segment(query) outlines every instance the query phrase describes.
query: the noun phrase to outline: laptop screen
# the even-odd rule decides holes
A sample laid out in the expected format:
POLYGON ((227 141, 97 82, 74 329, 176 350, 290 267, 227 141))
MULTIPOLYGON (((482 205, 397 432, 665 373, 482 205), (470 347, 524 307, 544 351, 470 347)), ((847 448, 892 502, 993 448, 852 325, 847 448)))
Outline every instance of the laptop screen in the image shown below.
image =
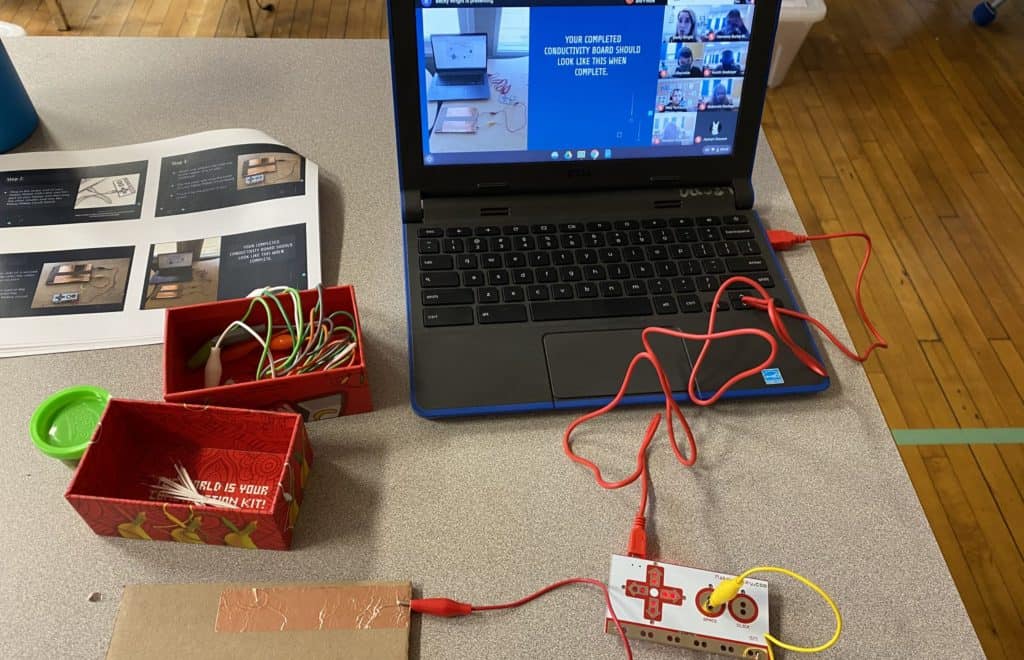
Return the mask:
POLYGON ((433 34, 431 38, 431 45, 437 71, 443 72, 449 70, 484 70, 487 65, 487 34, 461 34, 447 35, 433 34))
POLYGON ((664 0, 417 0, 424 165, 443 165, 679 157, 727 156, 732 153, 755 5, 745 1, 696 3, 664 0), (470 68, 469 61, 487 69, 486 78, 470 85, 446 75, 446 71, 470 68), (467 63, 453 67, 452 60, 467 63))

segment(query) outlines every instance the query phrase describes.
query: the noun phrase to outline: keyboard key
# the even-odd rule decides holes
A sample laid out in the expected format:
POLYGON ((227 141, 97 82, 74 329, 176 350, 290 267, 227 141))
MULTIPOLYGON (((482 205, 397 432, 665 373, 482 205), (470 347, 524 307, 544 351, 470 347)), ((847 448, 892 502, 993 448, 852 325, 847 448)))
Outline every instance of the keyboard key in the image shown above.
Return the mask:
POLYGON ((764 259, 760 257, 754 257, 742 257, 727 259, 726 264, 730 272, 737 273, 744 273, 767 270, 767 265, 764 259))
POLYGON ((510 268, 521 268, 527 265, 526 255, 519 252, 505 254, 504 261, 506 266, 510 268))
POLYGON ((743 215, 734 214, 736 215, 729 215, 725 216, 723 220, 726 225, 742 225, 748 223, 748 218, 743 215))
POLYGON ((599 280, 603 280, 607 277, 605 268, 602 266, 589 266, 583 268, 584 277, 588 280, 594 281, 599 280))
POLYGON ((559 231, 564 232, 569 232, 578 233, 584 231, 584 227, 582 223, 573 222, 569 223, 560 223, 558 226, 559 231))
POLYGON ((672 282, 673 290, 677 293, 692 293, 696 292, 696 286, 692 277, 682 277, 673 279, 672 282))
POLYGON ((474 302, 473 290, 469 289, 463 289, 447 289, 426 291, 420 292, 423 306, 444 305, 459 305, 470 304, 474 302))
POLYGON ((455 262, 459 269, 474 269, 478 268, 478 259, 477 255, 467 254, 465 255, 460 255, 456 257, 455 262))
POLYGON ((578 234, 563 234, 560 239, 561 247, 567 249, 575 249, 583 247, 583 242, 582 235, 578 234))
POLYGON ((676 262, 679 270, 682 275, 699 275, 703 272, 700 266, 700 263, 694 260, 676 262))
POLYGON ((633 262, 642 261, 646 259, 643 249, 638 247, 629 247, 622 250, 623 258, 628 262, 633 262))
POLYGON ((752 240, 745 240, 738 243, 739 250, 742 255, 751 256, 760 255, 761 253, 760 247, 756 241, 752 240))
POLYGON ((421 273, 420 278, 421 286, 425 288, 448 287, 457 287, 460 283, 458 274, 454 272, 431 272, 427 273, 421 273))
POLYGON ((532 252, 527 255, 529 265, 534 267, 549 266, 551 262, 549 254, 545 252, 532 252))
POLYGON ((529 227, 526 225, 518 225, 509 225, 504 227, 503 232, 504 234, 517 236, 527 234, 529 233, 529 227))
POLYGON ((573 265, 575 261, 573 253, 567 250, 560 250, 554 252, 552 256, 554 265, 563 266, 573 265))
POLYGON ((756 281, 763 287, 766 289, 773 288, 774 286, 774 281, 768 273, 757 273, 749 275, 750 278, 756 281))
POLYGON ((599 289, 603 297, 618 297, 623 295, 622 285, 616 281, 606 281, 599 284, 599 289))
POLYGON ((502 297, 505 302, 521 302, 525 300, 525 293, 523 287, 519 286, 510 286, 502 288, 502 297))
POLYGON ((536 249, 536 240, 531 236, 528 235, 524 236, 513 236, 513 246, 515 250, 526 252, 531 251, 536 249))
POLYGON ((668 249, 665 247, 660 245, 656 245, 647 248, 646 253, 649 259, 653 261, 664 260, 669 257, 668 249))
POLYGON ((609 246, 622 247, 629 245, 629 236, 626 232, 620 231, 614 231, 607 234, 607 243, 609 246))
POLYGON ((526 269, 517 269, 512 271, 512 282, 516 284, 531 284, 534 282, 534 278, 532 270, 526 269))
POLYGON ((552 235, 540 235, 537 240, 537 245, 540 250, 555 250, 558 246, 558 241, 556 236, 552 235))
POLYGON ((663 296, 655 296, 653 299, 654 310, 659 314, 674 314, 678 312, 678 308, 675 301, 672 296, 665 295, 663 296))
POLYGON ((707 259, 702 261, 702 267, 705 273, 710 274, 720 274, 726 272, 725 263, 722 259, 715 258, 713 259, 707 259))
POLYGON ((503 260, 501 254, 491 253, 482 255, 481 260, 484 268, 488 269, 501 268, 503 264, 503 260))
POLYGON ((418 254, 436 254, 440 253, 441 249, 440 241, 437 239, 421 239, 417 241, 418 247, 418 254))
POLYGON ((640 229, 640 223, 634 220, 621 220, 613 222, 614 229, 631 231, 640 229))
POLYGON ((743 292, 738 291, 734 292, 730 290, 729 295, 729 301, 732 308, 737 310, 744 309, 750 309, 751 307, 742 301, 742 297, 753 293, 748 291, 743 292))
POLYGON ((694 279, 698 290, 704 292, 711 292, 716 291, 719 285, 718 278, 712 275, 706 275, 702 276, 699 276, 694 279))
POLYGON ((575 285, 576 293, 579 298, 593 298, 598 296, 598 288, 596 284, 586 282, 575 285))
POLYGON ((453 228, 448 228, 446 231, 446 235, 449 237, 465 237, 472 236, 473 233, 471 228, 467 227, 457 227, 453 228))
POLYGON ((595 221, 586 223, 586 230, 594 232, 599 232, 610 231, 612 227, 611 223, 606 221, 595 221))
POLYGON ((658 229, 663 228, 667 226, 667 220, 659 218, 655 218, 653 219, 646 219, 641 222, 642 227, 646 229, 658 229))
POLYGON ((621 256, 620 251, 616 248, 603 248, 598 251, 599 260, 603 263, 612 263, 621 261, 621 256))
POLYGON ((557 282, 559 279, 557 270, 553 267, 536 268, 535 275, 538 283, 550 283, 557 282))
POLYGON ((694 313, 702 311, 703 308, 699 298, 696 294, 687 294, 678 296, 678 300, 680 311, 684 313, 694 313))
POLYGON ((473 271, 467 271, 463 272, 463 285, 466 286, 474 287, 483 285, 485 281, 484 272, 475 270, 473 271))
POLYGON ((512 243, 510 237, 500 236, 489 238, 489 249, 496 252, 506 252, 512 249, 512 243))
POLYGON ((468 325, 472 325, 474 322, 473 307, 448 307, 444 308, 428 309, 423 311, 424 327, 430 327, 468 325))
POLYGON ((681 245, 677 244, 668 247, 667 250, 669 257, 676 260, 685 259, 689 259, 692 257, 692 253, 690 249, 687 245, 681 245))
POLYGON ((612 264, 607 267, 608 276, 613 279, 627 279, 631 277, 631 273, 629 267, 624 264, 612 264))
POLYGON ((630 266, 634 277, 639 278, 650 278, 655 274, 655 270, 650 263, 644 262, 639 263, 634 263, 630 266))
POLYGON ((739 253, 737 246, 733 243, 727 242, 720 242, 715 245, 716 254, 720 257, 728 257, 737 256, 739 253))
POLYGON ((478 236, 495 236, 500 235, 501 231, 499 227, 493 226, 483 226, 475 228, 475 234, 478 236))
POLYGON ((630 296, 647 295, 647 288, 642 280, 630 280, 625 282, 623 287, 626 295, 630 296))
POLYGON ((531 305, 532 314, 535 321, 571 320, 578 319, 632 316, 650 316, 653 312, 649 300, 643 297, 606 300, 583 300, 541 303, 531 305))
POLYGON ((454 262, 451 256, 443 255, 438 255, 434 256, 420 256, 419 263, 420 270, 428 271, 435 270, 448 270, 454 268, 454 262))
POLYGON ((533 301, 541 301, 548 300, 549 296, 548 286, 544 285, 535 285, 527 287, 526 292, 528 300, 533 301))
POLYGON ((652 237, 655 244, 665 245, 674 242, 674 235, 668 229, 660 229, 652 232, 652 237))
POLYGON ((501 286, 508 285, 510 281, 509 271, 502 269, 498 270, 492 270, 487 272, 488 284, 495 286, 501 286))
POLYGON ((474 253, 482 253, 488 251, 487 239, 482 237, 474 237, 466 242, 468 251, 474 253))
POLYGON ((669 280, 661 278, 657 278, 648 282, 648 288, 652 294, 667 294, 672 292, 671 284, 669 280))
MULTIPOLYGON (((717 306, 718 311, 728 311, 730 308, 728 301, 724 299, 720 299, 717 306)), ((705 303, 705 310, 709 312, 711 311, 713 303, 709 301, 705 303)))
POLYGON ((571 299, 573 296, 573 290, 572 285, 564 284, 556 284, 551 287, 551 295, 553 299, 558 300, 571 299))
POLYGON ((707 227, 721 224, 721 218, 716 216, 701 216, 696 218, 696 223, 698 227, 707 227))
POLYGON ((658 276, 663 277, 673 277, 678 275, 678 269, 675 263, 671 261, 660 261, 655 264, 655 270, 658 276))
POLYGON ((649 245, 652 241, 651 233, 646 231, 632 231, 629 235, 631 243, 634 245, 649 245))
POLYGON ((482 304, 497 303, 500 301, 500 294, 498 289, 493 287, 483 287, 478 289, 477 290, 477 302, 482 304))
POLYGON ((592 249, 585 249, 583 250, 577 250, 575 254, 576 254, 577 263, 584 265, 594 264, 598 263, 599 259, 597 251, 592 249))
POLYGON ((692 246, 692 253, 695 258, 710 258, 715 256, 712 244, 708 243, 698 243, 692 246))
POLYGON ((698 238, 702 241, 709 242, 715 242, 721 240, 721 235, 719 229, 716 227, 699 227, 697 231, 698 238))
POLYGON ((551 234, 556 233, 557 229, 554 224, 536 224, 531 226, 532 233, 537 234, 551 234))
POLYGON ((724 238, 730 240, 749 239, 753 239, 754 237, 753 231, 748 227, 744 226, 736 227, 728 226, 722 228, 721 233, 724 238))
POLYGON ((478 319, 481 324, 514 323, 527 321, 527 309, 525 305, 489 305, 478 310, 478 319))
POLYGON ((670 227, 676 228, 689 227, 694 226, 694 222, 693 218, 687 217, 676 217, 674 218, 670 218, 668 223, 670 227))
POLYGON ((605 239, 603 233, 590 232, 583 235, 583 242, 585 246, 593 248, 594 247, 603 247, 605 244, 605 239))
POLYGON ((695 242, 698 238, 696 230, 689 228, 685 228, 683 229, 677 229, 675 233, 677 240, 681 242, 695 242))
POLYGON ((434 227, 427 227, 418 229, 417 234, 418 238, 439 238, 443 237, 444 233, 443 229, 434 227))
POLYGON ((583 278, 582 270, 578 267, 574 266, 567 266, 559 269, 559 273, 561 281, 566 282, 577 282, 582 280, 583 278))

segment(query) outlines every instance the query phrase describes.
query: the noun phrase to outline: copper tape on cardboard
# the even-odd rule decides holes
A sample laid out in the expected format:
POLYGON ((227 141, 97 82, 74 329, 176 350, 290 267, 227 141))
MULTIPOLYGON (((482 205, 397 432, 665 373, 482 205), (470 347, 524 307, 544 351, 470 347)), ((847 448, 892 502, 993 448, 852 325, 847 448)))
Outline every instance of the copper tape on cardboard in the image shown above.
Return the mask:
POLYGON ((236 633, 241 632, 303 631, 321 630, 404 628, 409 627, 409 612, 407 607, 399 605, 399 601, 408 601, 411 595, 409 585, 375 585, 228 588, 221 592, 215 627, 216 632, 236 633))

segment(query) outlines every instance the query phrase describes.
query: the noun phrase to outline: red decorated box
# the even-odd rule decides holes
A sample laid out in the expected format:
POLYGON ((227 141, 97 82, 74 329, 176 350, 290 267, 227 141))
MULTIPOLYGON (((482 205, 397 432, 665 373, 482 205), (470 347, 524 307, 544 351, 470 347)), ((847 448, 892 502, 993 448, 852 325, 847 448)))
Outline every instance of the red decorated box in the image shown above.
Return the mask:
POLYGON ((293 414, 112 399, 109 403, 64 496, 97 534, 137 539, 282 550, 289 549, 313 454, 300 415, 293 414), (237 508, 192 505, 178 501, 164 501, 154 497, 153 487, 163 477, 176 480, 178 465, 185 469, 200 493, 233 503, 237 508))
MULTIPOLYGON (((164 399, 170 402, 195 403, 254 409, 290 410, 301 414, 307 422, 373 410, 364 358, 365 352, 353 286, 337 286, 323 289, 324 314, 341 311, 349 312, 354 319, 357 342, 354 358, 348 366, 310 373, 255 380, 256 367, 260 356, 260 350, 253 350, 242 358, 223 361, 223 382, 230 383, 205 388, 203 365, 191 369, 188 363, 204 345, 221 334, 229 324, 242 318, 252 301, 247 298, 168 309, 166 317, 164 351, 164 399)), ((303 310, 309 310, 316 304, 316 289, 300 292, 303 310)), ((249 319, 250 325, 265 324, 267 320, 263 307, 258 304, 249 319)), ((294 313, 292 298, 285 293, 277 296, 290 320, 294 313)), ((274 325, 283 323, 276 305, 271 305, 274 325)))

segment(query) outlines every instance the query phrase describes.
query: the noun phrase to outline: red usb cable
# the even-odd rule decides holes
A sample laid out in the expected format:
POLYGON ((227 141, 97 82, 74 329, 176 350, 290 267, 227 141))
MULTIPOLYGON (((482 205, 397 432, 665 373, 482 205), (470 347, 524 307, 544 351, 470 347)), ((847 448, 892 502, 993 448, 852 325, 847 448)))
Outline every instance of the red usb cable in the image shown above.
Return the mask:
POLYGON ((410 611, 422 614, 446 617, 457 617, 466 616, 474 612, 478 612, 517 608, 559 588, 572 584, 585 584, 597 587, 602 590, 606 605, 624 647, 627 659, 632 660, 633 657, 629 641, 613 608, 607 586, 597 579, 574 577, 555 582, 531 594, 513 602, 491 605, 473 605, 446 598, 415 599, 409 602, 410 611))

